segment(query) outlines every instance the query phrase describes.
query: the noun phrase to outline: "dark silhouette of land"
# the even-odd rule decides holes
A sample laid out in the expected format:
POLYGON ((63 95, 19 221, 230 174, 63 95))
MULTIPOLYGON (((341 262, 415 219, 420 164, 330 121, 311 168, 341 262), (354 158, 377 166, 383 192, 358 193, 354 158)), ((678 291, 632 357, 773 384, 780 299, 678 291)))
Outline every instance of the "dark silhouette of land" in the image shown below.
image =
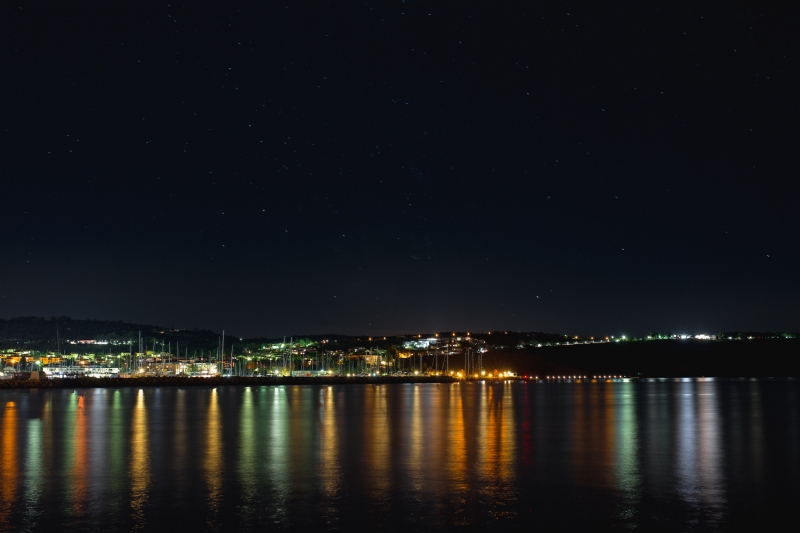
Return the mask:
POLYGON ((800 376, 800 339, 754 339, 733 341, 671 340, 574 345, 490 351, 483 356, 484 369, 504 371, 512 370, 518 373, 542 377, 548 375, 625 375, 635 377, 779 377, 800 376))
MULTIPOLYGON (((464 367, 465 353, 470 352, 470 375, 477 367, 489 372, 515 371, 519 376, 598 375, 621 375, 633 377, 800 377, 800 340, 797 333, 719 333, 718 337, 725 340, 670 339, 660 340, 631 339, 618 342, 600 342, 549 333, 498 331, 479 333, 445 333, 425 349, 409 348, 409 341, 424 340, 424 335, 381 337, 332 335, 309 335, 302 339, 306 357, 319 357, 324 353, 333 360, 338 357, 357 357, 369 350, 380 350, 392 371, 409 371, 409 375, 387 377, 388 382, 423 382, 427 377, 414 375, 412 369, 422 373, 431 368, 457 372, 464 367), (482 366, 478 367, 476 354, 483 351, 482 366), (407 359, 399 359, 402 351, 407 359)), ((21 317, 0 320, 0 348, 20 352, 52 352, 58 345, 55 337, 60 334, 61 349, 70 353, 126 351, 124 343, 142 336, 145 347, 179 343, 184 353, 209 353, 222 345, 236 344, 236 357, 265 356, 259 350, 265 345, 281 339, 240 339, 229 334, 223 340, 219 333, 201 329, 178 329, 111 321, 74 319, 67 317, 21 317), (71 339, 106 339, 108 346, 63 344, 71 339)), ((374 378, 325 377, 308 378, 214 378, 218 383, 202 378, 202 384, 231 384, 247 379, 263 379, 265 383, 303 383, 376 382, 374 378)), ((167 385, 188 383, 181 377, 160 378, 148 376, 131 379, 139 385, 145 380, 167 385)), ((656 333, 647 338, 658 338, 656 333)), ((45 386, 56 386, 54 381, 45 386)))

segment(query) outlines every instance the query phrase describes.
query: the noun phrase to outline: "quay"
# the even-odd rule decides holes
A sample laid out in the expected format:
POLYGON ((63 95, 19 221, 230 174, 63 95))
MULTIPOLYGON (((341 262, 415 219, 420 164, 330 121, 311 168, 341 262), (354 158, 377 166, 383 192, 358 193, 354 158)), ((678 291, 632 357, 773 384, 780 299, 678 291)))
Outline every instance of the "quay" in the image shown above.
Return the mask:
POLYGON ((37 389, 60 388, 112 388, 135 387, 157 387, 172 386, 183 387, 206 386, 251 386, 274 385, 322 385, 371 384, 416 383, 451 383, 460 381, 454 377, 443 375, 373 376, 343 376, 332 375, 315 377, 303 376, 228 377, 216 376, 210 377, 152 376, 124 378, 112 377, 87 377, 36 379, 10 379, 0 380, 0 389, 37 389))

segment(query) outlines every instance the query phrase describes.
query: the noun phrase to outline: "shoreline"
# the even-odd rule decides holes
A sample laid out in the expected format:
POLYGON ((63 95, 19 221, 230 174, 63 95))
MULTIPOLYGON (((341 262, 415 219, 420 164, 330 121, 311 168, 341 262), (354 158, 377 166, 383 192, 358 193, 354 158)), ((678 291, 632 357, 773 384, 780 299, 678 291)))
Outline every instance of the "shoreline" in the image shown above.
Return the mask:
POLYGON ((69 388, 109 388, 154 387, 239 386, 294 385, 396 384, 413 383, 453 383, 459 381, 451 376, 379 376, 371 377, 367 376, 285 377, 213 377, 209 378, 187 377, 145 377, 123 378, 52 378, 36 380, 0 380, 0 389, 46 389, 69 388))
POLYGON ((687 379, 696 380, 712 380, 731 381, 750 380, 793 381, 796 377, 781 376, 759 377, 696 376, 648 378, 630 377, 586 379, 527 379, 523 377, 503 377, 458 379, 444 376, 392 376, 372 377, 362 376, 342 377, 338 376, 316 377, 218 377, 211 378, 183 377, 100 378, 54 378, 39 380, 0 380, 0 390, 76 389, 107 388, 179 387, 209 387, 230 386, 234 387, 267 386, 329 385, 360 385, 411 384, 501 382, 565 383, 588 383, 678 381, 687 379))

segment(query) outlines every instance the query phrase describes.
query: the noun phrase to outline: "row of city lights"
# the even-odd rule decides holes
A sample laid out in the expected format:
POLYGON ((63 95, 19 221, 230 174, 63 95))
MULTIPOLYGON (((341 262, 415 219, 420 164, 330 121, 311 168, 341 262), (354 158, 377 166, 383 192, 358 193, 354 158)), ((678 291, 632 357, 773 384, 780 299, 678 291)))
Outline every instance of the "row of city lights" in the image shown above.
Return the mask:
MULTIPOLYGON (((587 379, 587 376, 547 376, 546 379, 587 379)), ((593 376, 593 379, 608 379, 621 378, 625 376, 609 375, 605 375, 603 376, 593 376)))

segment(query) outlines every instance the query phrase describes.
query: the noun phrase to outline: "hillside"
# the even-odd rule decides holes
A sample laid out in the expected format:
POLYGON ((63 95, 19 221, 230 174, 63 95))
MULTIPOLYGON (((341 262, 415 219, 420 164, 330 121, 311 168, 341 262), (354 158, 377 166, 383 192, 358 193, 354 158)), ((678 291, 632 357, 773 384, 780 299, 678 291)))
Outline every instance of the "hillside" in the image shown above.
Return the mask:
POLYGON ((0 319, 0 349, 22 347, 33 350, 55 350, 57 345, 57 331, 63 342, 91 339, 126 342, 132 340, 137 343, 140 332, 145 344, 151 343, 155 340, 162 342, 180 343, 194 348, 210 350, 216 348, 220 334, 208 330, 194 329, 174 329, 150 325, 126 323, 121 321, 111 321, 84 319, 73 319, 69 317, 54 317, 47 319, 40 317, 19 317, 8 319, 0 319))
POLYGON ((502 370, 510 368, 522 374, 535 375, 594 375, 613 374, 645 377, 708 376, 726 377, 755 376, 800 376, 800 339, 755 339, 753 340, 726 341, 666 340, 659 341, 578 345, 491 351, 484 355, 484 368, 502 370))
MULTIPOLYGON (((800 340, 789 338, 755 338, 751 340, 710 341, 692 340, 659 340, 632 342, 560 345, 532 347, 532 342, 553 343, 565 340, 564 336, 544 333, 489 332, 472 335, 473 349, 484 345, 489 351, 483 355, 483 370, 515 371, 520 375, 546 376, 551 375, 622 375, 646 377, 696 376, 800 376, 800 340)), ((106 340, 111 344, 132 340, 137 345, 140 331, 144 346, 149 349, 151 343, 180 344, 181 351, 217 350, 222 334, 209 330, 164 328, 159 326, 125 323, 120 321, 80 320, 64 317, 46 319, 39 317, 20 317, 11 319, 0 319, 0 349, 51 351, 56 349, 56 330, 60 334, 63 348, 69 343, 69 353, 94 353, 98 346, 70 343, 85 339, 106 340)), ((401 346, 409 337, 375 337, 335 335, 312 335, 304 337, 303 344, 315 344, 327 351, 345 351, 354 347, 387 349, 401 346)), ((258 350, 281 339, 242 339, 226 334, 225 346, 235 344, 237 355, 251 349, 258 350)), ((450 369, 463 368, 463 355, 451 355, 450 369)), ((433 355, 424 358, 425 365, 433 367, 433 355)), ((113 349, 108 345, 101 352, 113 349)))

